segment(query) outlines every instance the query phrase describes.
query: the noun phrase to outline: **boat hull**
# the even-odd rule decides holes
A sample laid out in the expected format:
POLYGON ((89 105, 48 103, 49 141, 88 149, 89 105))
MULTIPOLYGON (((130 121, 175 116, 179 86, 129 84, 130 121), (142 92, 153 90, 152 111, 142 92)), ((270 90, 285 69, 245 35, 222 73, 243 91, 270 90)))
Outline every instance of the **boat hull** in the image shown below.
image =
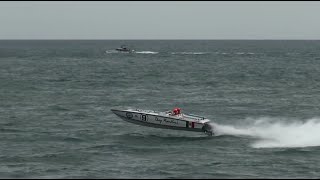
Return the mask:
POLYGON ((131 53, 129 52, 134 52, 134 50, 124 49, 116 49, 116 51, 121 52, 126 52, 131 53))

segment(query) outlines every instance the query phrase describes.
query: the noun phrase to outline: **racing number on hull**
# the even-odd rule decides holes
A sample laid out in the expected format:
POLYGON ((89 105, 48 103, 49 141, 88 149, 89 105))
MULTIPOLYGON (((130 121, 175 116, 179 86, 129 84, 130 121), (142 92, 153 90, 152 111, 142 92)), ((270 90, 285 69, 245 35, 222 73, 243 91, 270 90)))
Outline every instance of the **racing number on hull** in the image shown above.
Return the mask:
POLYGON ((147 121, 146 115, 142 115, 141 118, 143 121, 147 121))

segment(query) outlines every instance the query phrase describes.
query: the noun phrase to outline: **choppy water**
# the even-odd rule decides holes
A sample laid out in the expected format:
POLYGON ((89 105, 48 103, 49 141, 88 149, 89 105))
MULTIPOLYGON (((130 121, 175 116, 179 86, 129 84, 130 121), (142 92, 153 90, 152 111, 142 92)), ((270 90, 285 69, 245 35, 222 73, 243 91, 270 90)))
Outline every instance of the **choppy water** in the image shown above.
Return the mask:
POLYGON ((141 41, 0 41, 0 178, 7 178, 320 178, 320 91, 320 41, 141 41), (179 106, 184 112, 202 115, 211 119, 216 127, 218 136, 208 137, 202 133, 186 132, 149 128, 127 123, 114 115, 109 109, 121 106, 163 111, 179 106), (117 53, 112 50, 125 44, 136 49, 135 53, 117 53))

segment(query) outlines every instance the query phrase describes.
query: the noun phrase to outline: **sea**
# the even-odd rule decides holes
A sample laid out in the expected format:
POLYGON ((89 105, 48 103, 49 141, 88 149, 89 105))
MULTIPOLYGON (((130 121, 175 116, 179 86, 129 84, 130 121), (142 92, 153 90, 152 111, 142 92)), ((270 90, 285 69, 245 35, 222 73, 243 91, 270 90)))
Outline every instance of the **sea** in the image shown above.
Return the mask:
POLYGON ((298 40, 0 40, 0 178, 67 178, 71 179, 78 178, 100 179, 104 178, 123 179, 161 179, 276 178, 320 178, 320 41, 298 40), (134 108, 161 111, 171 110, 177 107, 181 108, 182 113, 196 114, 210 119, 216 133, 212 137, 200 132, 194 132, 152 128, 129 123, 121 119, 111 112, 111 108, 134 108), (114 50, 122 45, 134 49, 134 53, 122 53, 114 50))

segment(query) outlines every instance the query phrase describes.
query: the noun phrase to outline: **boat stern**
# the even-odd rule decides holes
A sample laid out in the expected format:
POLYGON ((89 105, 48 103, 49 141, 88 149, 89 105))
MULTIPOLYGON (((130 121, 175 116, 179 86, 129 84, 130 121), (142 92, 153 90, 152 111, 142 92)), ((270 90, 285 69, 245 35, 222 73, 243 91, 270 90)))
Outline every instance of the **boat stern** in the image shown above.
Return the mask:
POLYGON ((208 135, 211 136, 215 135, 214 134, 214 129, 213 125, 208 122, 204 123, 204 124, 202 128, 203 132, 208 135))

